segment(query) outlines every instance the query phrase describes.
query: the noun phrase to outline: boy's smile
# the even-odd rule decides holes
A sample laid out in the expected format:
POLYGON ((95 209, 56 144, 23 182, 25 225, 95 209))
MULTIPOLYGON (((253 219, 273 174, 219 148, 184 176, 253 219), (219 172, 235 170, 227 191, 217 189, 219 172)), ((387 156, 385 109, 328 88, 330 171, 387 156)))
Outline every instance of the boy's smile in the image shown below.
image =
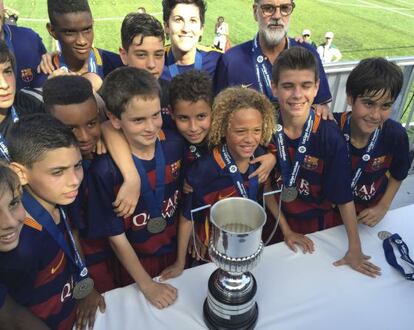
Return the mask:
POLYGON ((211 108, 207 102, 203 100, 198 100, 197 102, 193 102, 182 100, 178 100, 174 107, 174 112, 173 116, 178 130, 189 143, 196 144, 203 142, 209 131, 211 122, 211 108))
POLYGON ((174 8, 171 13, 169 20, 165 25, 165 31, 169 35, 173 45, 178 48, 181 52, 185 53, 195 49, 200 37, 203 33, 203 29, 200 18, 199 8, 194 4, 179 3, 174 8))
POLYGON ((348 96, 348 102, 352 107, 351 129, 352 129, 351 137, 355 135, 352 133, 356 133, 358 135, 370 135, 390 117, 394 100, 389 95, 389 93, 383 93, 379 90, 375 95, 359 96, 353 102, 352 97, 348 96))
POLYGON ((240 167, 242 164, 247 165, 259 144, 262 137, 262 131, 263 121, 261 113, 257 110, 253 108, 248 108, 246 109, 241 109, 234 112, 229 122, 229 126, 225 136, 227 145, 230 152, 237 165, 240 167))
POLYGON ((54 38, 60 42, 62 48, 62 52, 65 56, 65 61, 69 62, 69 66, 74 61, 86 62, 88 58, 92 47, 94 37, 93 28, 93 20, 90 12, 77 12, 75 13, 70 13, 59 15, 55 15, 54 19, 55 21, 55 25, 49 27, 49 32, 54 38))
POLYGON ((279 75, 279 80, 277 84, 272 84, 273 93, 278 99, 284 122, 284 124, 288 124, 289 120, 296 118, 306 120, 310 109, 319 88, 319 81, 315 81, 315 73, 311 70, 289 70, 282 70, 279 75))
POLYGON ((83 157, 88 157, 92 154, 101 135, 100 124, 98 116, 98 111, 96 101, 92 98, 90 98, 84 102, 78 104, 60 105, 54 105, 51 111, 54 117, 58 119, 63 123, 71 128, 77 140, 78 140, 80 149, 83 157))
POLYGON ((158 37, 152 36, 148 36, 136 35, 128 50, 120 49, 120 54, 123 64, 129 66, 146 70, 153 74, 158 80, 163 70, 164 64, 164 44, 162 39, 158 37))
POLYGON ((7 252, 13 249, 18 246, 20 232, 22 228, 24 222, 25 216, 25 211, 21 202, 21 197, 19 193, 15 192, 13 197, 11 190, 10 192, 9 187, 3 187, 0 198, 0 252, 7 252))
POLYGON ((110 116, 112 124, 116 129, 122 129, 123 132, 131 147, 133 153, 139 156, 143 153, 147 152, 151 153, 154 151, 155 143, 162 125, 162 119, 160 109, 160 101, 158 97, 146 97, 145 99, 139 96, 135 96, 129 101, 125 107, 125 111, 121 115, 121 119, 117 118, 112 115, 110 116))
POLYGON ((78 147, 73 146, 45 151, 42 158, 34 163, 31 168, 25 167, 25 172, 26 182, 22 182, 27 190, 50 212, 52 213, 56 205, 68 205, 74 201, 78 193, 78 189, 83 178, 82 158, 78 147))

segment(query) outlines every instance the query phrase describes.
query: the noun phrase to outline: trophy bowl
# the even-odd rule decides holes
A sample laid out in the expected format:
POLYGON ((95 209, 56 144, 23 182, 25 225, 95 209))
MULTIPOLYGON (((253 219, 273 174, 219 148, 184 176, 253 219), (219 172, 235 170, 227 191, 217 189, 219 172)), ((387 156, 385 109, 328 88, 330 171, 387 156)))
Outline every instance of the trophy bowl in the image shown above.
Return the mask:
POLYGON ((261 239, 262 228, 266 221, 266 214, 262 206, 250 199, 235 197, 221 200, 213 205, 210 212, 210 221, 212 225, 212 232, 209 247, 210 259, 217 265, 218 269, 210 276, 208 284, 208 295, 204 303, 204 319, 209 329, 253 329, 257 321, 258 315, 258 308, 255 298, 257 287, 256 280, 250 272, 259 262, 263 251, 263 243, 261 239))

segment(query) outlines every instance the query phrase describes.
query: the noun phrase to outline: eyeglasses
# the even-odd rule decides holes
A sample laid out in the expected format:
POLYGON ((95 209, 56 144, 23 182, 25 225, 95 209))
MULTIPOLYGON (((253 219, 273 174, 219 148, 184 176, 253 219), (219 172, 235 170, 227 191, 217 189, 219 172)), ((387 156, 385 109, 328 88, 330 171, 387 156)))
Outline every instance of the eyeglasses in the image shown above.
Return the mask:
POLYGON ((310 37, 310 35, 308 34, 304 34, 303 37, 310 37))
POLYGON ((268 4, 260 5, 260 8, 264 17, 268 17, 273 16, 278 8, 279 8, 281 16, 289 16, 292 12, 295 7, 295 3, 291 2, 293 3, 286 4, 282 4, 278 6, 276 6, 268 4))

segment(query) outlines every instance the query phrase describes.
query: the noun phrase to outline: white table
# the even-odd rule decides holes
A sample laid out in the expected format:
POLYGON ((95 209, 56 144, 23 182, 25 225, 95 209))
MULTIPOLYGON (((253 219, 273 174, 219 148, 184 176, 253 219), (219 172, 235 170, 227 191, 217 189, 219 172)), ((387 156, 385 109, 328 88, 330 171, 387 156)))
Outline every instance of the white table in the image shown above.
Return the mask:
MULTIPOLYGON (((377 227, 371 228, 361 225, 360 234, 364 252, 372 257, 372 261, 382 268, 383 275, 375 280, 354 271, 349 266, 335 267, 331 263, 343 256, 347 248, 346 232, 342 226, 309 235, 317 246, 313 255, 291 252, 283 242, 266 248, 260 265, 253 271, 258 283, 258 292, 256 297, 259 307, 259 318, 256 329, 302 329, 369 330, 373 329, 394 330, 414 330, 414 282, 407 281, 385 261, 382 244, 377 235, 378 231, 383 230, 399 233, 410 248, 414 257, 414 204, 406 207, 390 211, 377 227)), ((203 302, 207 294, 207 284, 209 276, 215 268, 214 264, 209 264, 187 270, 178 278, 168 281, 178 289, 178 299, 173 305, 163 310, 158 310, 150 305, 134 285, 105 293, 107 308, 104 314, 98 313, 94 329, 181 329, 205 329, 202 311, 203 302)))

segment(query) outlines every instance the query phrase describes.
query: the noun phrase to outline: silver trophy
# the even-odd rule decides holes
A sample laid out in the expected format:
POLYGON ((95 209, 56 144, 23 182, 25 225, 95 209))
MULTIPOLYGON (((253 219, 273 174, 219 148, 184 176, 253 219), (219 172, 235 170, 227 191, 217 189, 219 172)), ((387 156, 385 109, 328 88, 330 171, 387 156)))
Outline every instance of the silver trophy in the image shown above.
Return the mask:
POLYGON ((263 208, 257 203, 249 199, 236 197, 222 200, 214 204, 211 209, 210 218, 212 225, 212 233, 209 248, 210 259, 219 267, 210 277, 208 284, 208 295, 204 303, 204 319, 209 329, 253 329, 257 321, 258 315, 258 308, 255 298, 257 287, 256 280, 250 272, 259 262, 262 254, 264 245, 261 239, 262 229, 266 221, 266 214, 263 208))

